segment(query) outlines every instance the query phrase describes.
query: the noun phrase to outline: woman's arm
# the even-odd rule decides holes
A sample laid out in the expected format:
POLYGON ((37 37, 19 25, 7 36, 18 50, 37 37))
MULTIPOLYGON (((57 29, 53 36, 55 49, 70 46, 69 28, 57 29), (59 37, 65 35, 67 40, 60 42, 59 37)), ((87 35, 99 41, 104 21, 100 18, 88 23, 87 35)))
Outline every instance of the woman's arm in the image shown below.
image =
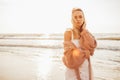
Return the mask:
POLYGON ((71 37, 72 33, 71 31, 66 31, 64 34, 64 50, 69 49, 75 49, 76 47, 72 42, 72 40, 71 42, 72 36, 71 37))

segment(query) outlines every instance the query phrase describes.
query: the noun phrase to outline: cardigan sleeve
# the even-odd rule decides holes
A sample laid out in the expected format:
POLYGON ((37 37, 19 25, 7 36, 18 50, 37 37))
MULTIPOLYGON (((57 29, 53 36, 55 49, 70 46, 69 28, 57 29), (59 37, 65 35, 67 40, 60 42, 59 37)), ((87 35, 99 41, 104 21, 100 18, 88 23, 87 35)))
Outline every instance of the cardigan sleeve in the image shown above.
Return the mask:
POLYGON ((89 50, 90 54, 93 55, 94 53, 94 51, 97 45, 96 39, 95 38, 89 31, 85 30, 81 33, 80 43, 81 47, 81 48, 85 50, 89 50))

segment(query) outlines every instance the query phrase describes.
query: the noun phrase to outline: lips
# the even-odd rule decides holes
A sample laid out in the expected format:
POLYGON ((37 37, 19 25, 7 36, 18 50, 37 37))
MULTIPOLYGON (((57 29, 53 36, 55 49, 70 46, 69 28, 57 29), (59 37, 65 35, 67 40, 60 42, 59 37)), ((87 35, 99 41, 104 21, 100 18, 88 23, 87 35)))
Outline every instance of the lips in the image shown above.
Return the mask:
POLYGON ((77 24, 80 24, 80 22, 77 22, 77 24))

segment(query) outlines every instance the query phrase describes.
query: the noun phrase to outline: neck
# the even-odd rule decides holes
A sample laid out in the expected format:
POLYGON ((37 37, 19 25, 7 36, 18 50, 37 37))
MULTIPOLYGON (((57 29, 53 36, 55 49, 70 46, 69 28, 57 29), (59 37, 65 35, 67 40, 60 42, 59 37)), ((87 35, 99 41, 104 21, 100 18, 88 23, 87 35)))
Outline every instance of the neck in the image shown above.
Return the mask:
POLYGON ((81 30, 75 27, 73 27, 74 30, 78 31, 81 30))
POLYGON ((74 30, 78 32, 82 32, 82 29, 80 28, 73 27, 73 31, 74 30))

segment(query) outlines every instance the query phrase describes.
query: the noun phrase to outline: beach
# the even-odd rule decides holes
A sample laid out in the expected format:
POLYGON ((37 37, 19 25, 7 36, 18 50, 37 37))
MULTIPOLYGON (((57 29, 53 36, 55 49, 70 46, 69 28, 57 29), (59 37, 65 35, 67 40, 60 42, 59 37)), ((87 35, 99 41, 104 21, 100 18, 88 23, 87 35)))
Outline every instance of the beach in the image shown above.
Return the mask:
MULTIPOLYGON (((18 35, 14 34, 10 35, 6 34, 1 34, 0 37, 0 80, 65 80, 65 72, 66 68, 62 61, 63 51, 63 35, 58 35, 54 34, 50 35, 18 35)), ((95 51, 93 56, 91 56, 91 60, 93 72, 94 80, 120 80, 120 40, 118 40, 119 37, 120 39, 120 34, 109 35, 109 34, 98 34, 94 36, 98 39, 97 40, 98 45, 95 51), (117 36, 117 40, 113 40, 114 36, 115 37, 117 36), (110 40, 110 37, 112 37, 112 40, 110 40)))

